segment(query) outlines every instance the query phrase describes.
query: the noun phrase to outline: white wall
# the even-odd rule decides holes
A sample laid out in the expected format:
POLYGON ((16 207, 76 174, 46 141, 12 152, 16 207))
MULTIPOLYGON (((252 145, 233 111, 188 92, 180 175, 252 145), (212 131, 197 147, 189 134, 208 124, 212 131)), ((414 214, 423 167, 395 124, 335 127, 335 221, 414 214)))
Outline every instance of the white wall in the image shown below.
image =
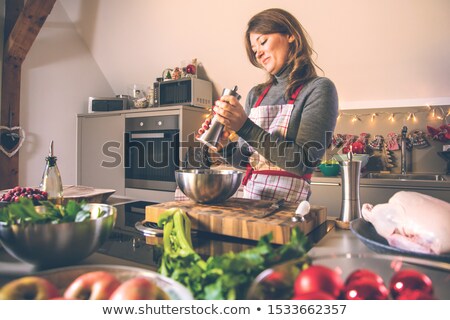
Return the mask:
POLYGON ((197 57, 203 64, 207 77, 216 85, 216 92, 221 92, 222 88, 238 84, 245 99, 246 92, 257 82, 262 80, 262 73, 247 62, 242 37, 248 21, 256 12, 272 7, 281 7, 293 13, 300 21, 309 33, 318 56, 317 62, 338 87, 341 107, 395 106, 438 102, 450 103, 450 5, 449 0, 317 0, 234 0, 222 1, 200 0, 60 0, 116 93, 126 93, 127 87, 136 82, 151 84, 164 68, 177 66, 181 60, 197 57))
POLYGON ((20 124, 26 132, 26 139, 20 151, 19 164, 19 184, 25 186, 35 186, 40 183, 50 142, 54 139, 54 147, 64 184, 74 184, 76 180, 75 170, 76 166, 76 114, 86 112, 89 96, 98 94, 111 96, 113 91, 87 48, 75 30, 73 25, 59 2, 56 2, 51 14, 42 28, 31 48, 23 64, 21 86, 21 101, 20 124))
POLYGON ((39 183, 49 142, 54 139, 64 184, 75 183, 75 114, 87 112, 87 97, 127 93, 128 88, 134 83, 151 84, 165 68, 178 66, 182 60, 198 58, 203 66, 203 75, 214 83, 216 95, 225 87, 237 85, 244 99, 249 89, 256 83, 264 80, 263 73, 248 63, 243 43, 243 35, 248 19, 261 10, 272 7, 281 7, 296 15, 311 36, 318 57, 317 62, 325 72, 337 85, 341 108, 352 107, 419 105, 429 102, 450 103, 450 1, 446 0, 317 0, 235 0, 221 1, 199 0, 58 0, 25 60, 22 71, 21 106, 21 124, 27 132, 27 140, 20 151, 19 179, 20 185, 35 185, 39 183))

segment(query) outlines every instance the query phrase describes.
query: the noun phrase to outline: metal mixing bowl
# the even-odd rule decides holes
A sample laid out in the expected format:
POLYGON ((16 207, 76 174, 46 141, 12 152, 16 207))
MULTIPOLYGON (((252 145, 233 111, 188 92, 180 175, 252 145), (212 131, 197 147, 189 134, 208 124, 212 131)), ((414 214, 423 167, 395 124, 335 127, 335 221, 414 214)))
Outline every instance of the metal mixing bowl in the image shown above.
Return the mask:
POLYGON ((229 198, 236 192, 240 185, 243 177, 243 172, 234 170, 221 170, 199 169, 189 169, 185 170, 177 170, 175 173, 176 182, 181 191, 189 198, 194 201, 200 203, 218 203, 226 201, 229 198))
MULTIPOLYGON (((23 261, 34 265, 39 268, 45 268, 68 265, 79 262, 90 255, 100 247, 108 238, 114 226, 117 214, 116 208, 105 204, 89 203, 84 206, 85 209, 91 211, 91 219, 81 222, 71 222, 55 224, 48 223, 44 224, 34 224, 25 226, 17 225, 8 226, 0 225, 0 240, 7 252, 16 258, 23 261), (107 213, 98 218, 99 209, 107 213)), ((37 206, 36 211, 43 210, 44 207, 37 206)))

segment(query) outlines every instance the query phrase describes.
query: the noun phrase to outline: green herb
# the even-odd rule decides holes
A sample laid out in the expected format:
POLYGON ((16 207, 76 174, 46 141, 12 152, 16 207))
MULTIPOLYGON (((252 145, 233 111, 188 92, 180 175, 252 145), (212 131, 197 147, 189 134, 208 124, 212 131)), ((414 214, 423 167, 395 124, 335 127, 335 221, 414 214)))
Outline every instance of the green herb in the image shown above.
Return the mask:
MULTIPOLYGON (((25 198, 20 198, 18 203, 12 203, 5 207, 0 209, 0 224, 5 225, 15 225, 36 224, 74 222, 82 222, 91 218, 91 211, 84 209, 85 202, 77 202, 73 200, 69 200, 66 206, 56 205, 49 201, 40 201, 40 203, 44 208, 38 213, 31 199, 25 198)), ((98 218, 107 212, 103 211, 98 214, 98 218)))
POLYGON ((157 224, 164 229, 163 241, 164 251, 161 258, 160 273, 181 283, 191 290, 195 299, 204 299, 208 300, 217 299, 244 299, 252 282, 259 273, 268 268, 283 262, 304 256, 311 246, 306 237, 298 228, 293 228, 290 240, 286 245, 278 246, 271 244, 272 234, 263 236, 255 247, 238 253, 229 252, 219 256, 209 258, 205 261, 197 254, 193 248, 190 236, 191 230, 191 223, 185 212, 178 208, 172 208, 162 213, 157 224))

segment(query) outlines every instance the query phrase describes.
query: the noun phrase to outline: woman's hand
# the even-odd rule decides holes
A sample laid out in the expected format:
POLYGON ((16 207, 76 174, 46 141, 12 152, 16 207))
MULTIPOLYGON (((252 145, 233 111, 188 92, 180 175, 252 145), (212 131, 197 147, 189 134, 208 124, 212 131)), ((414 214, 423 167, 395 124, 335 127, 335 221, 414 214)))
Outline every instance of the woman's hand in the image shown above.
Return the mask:
POLYGON ((233 96, 229 95, 225 95, 216 101, 214 109, 213 109, 216 114, 217 121, 221 123, 227 128, 233 131, 238 131, 244 124, 248 117, 244 109, 237 99, 233 96))

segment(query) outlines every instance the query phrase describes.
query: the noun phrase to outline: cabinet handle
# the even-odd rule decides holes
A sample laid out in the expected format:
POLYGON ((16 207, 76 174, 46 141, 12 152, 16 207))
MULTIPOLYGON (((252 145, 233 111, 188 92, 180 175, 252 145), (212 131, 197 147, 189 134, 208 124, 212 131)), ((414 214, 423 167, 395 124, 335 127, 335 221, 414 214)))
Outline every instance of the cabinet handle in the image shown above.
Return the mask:
POLYGON ((164 138, 164 133, 133 133, 135 134, 131 134, 131 138, 134 139, 154 138, 164 138))
POLYGON ((341 184, 342 183, 338 183, 322 182, 311 182, 311 185, 315 185, 330 186, 340 186, 341 184))

